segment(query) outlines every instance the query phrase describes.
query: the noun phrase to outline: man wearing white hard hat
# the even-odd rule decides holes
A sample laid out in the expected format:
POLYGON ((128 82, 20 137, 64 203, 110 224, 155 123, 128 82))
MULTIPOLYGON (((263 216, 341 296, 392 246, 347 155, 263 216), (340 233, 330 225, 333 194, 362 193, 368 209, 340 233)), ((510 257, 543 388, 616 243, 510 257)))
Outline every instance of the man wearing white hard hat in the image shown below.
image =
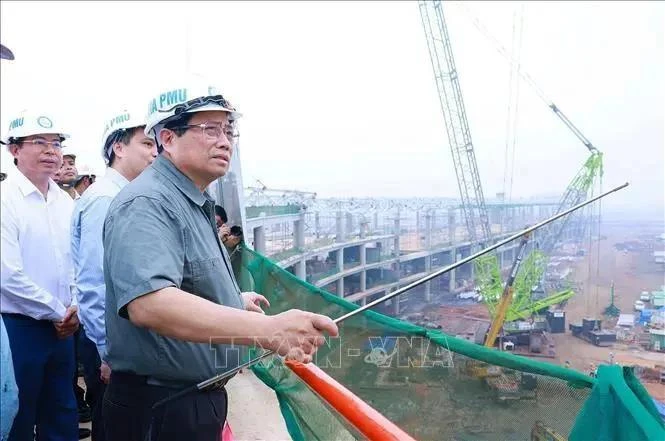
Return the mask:
POLYGON ((73 292, 73 270, 70 247, 70 218, 75 202, 50 178, 60 166, 62 155, 62 142, 67 136, 55 117, 50 114, 28 110, 12 117, 4 140, 16 162, 17 172, 4 181, 1 196, 1 245, 0 249, 1 275, 0 291, 2 296, 0 311, 8 333, 19 392, 19 409, 8 440, 32 440, 35 425, 40 439, 59 440, 78 440, 78 413, 71 380, 74 374, 74 340, 72 336, 79 326, 76 298, 73 292))
POLYGON ((324 343, 324 331, 337 336, 337 327, 330 318, 296 309, 272 316, 263 314, 260 304, 269 306, 265 298, 255 293, 241 293, 233 274, 228 255, 216 232, 213 201, 206 191, 209 184, 227 173, 237 136, 236 121, 239 115, 222 96, 206 83, 194 79, 164 90, 150 101, 145 133, 154 137, 162 152, 149 168, 123 189, 111 203, 104 226, 104 265, 106 289, 107 358, 112 368, 111 380, 104 395, 104 418, 108 441, 142 441, 146 439, 218 441, 227 412, 225 380, 200 391, 189 393, 152 410, 155 403, 183 389, 238 366, 240 362, 239 348, 230 345, 258 345, 309 362, 318 346, 324 343))
POLYGON ((68 152, 62 155, 62 161, 60 169, 57 173, 58 177, 58 184, 65 192, 69 194, 71 198, 75 200, 79 198, 80 196, 74 188, 74 184, 78 175, 78 171, 76 165, 76 155, 72 153, 68 152))
POLYGON ((118 112, 106 121, 101 144, 101 154, 108 167, 105 176, 89 186, 77 201, 72 218, 72 251, 75 269, 77 294, 79 301, 82 326, 79 355, 84 366, 88 400, 92 408, 92 441, 101 441, 105 440, 102 413, 102 399, 104 394, 105 384, 109 382, 110 369, 106 361, 106 337, 104 316, 105 306, 105 287, 103 265, 103 244, 102 237, 104 222, 109 206, 117 193, 153 162, 157 155, 157 150, 154 140, 144 134, 144 113, 136 110, 129 112, 118 112))

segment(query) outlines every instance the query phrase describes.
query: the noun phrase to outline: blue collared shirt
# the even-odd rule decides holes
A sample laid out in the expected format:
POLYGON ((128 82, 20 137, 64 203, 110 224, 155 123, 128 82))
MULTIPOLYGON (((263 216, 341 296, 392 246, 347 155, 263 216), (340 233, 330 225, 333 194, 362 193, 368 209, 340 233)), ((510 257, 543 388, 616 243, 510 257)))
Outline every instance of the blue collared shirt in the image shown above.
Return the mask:
POLYGON ((103 266, 103 249, 102 232, 106 215, 112 200, 129 181, 113 168, 108 168, 104 177, 90 186, 76 202, 72 219, 72 226, 71 247, 75 273, 75 286, 79 303, 79 317, 83 324, 87 336, 97 347, 101 359, 105 360, 106 354, 105 308, 105 284, 103 266))

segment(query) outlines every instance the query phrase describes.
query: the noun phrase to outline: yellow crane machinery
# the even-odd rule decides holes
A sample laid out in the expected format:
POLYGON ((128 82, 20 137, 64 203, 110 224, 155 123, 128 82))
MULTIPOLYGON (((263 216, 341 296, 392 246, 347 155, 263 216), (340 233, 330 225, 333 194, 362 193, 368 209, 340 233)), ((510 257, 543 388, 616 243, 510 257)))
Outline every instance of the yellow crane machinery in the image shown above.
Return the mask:
POLYGON ((522 236, 518 249, 517 257, 514 260, 509 277, 505 284, 504 289, 489 330, 484 343, 486 347, 493 347, 497 337, 502 328, 508 311, 512 303, 513 291, 513 285, 524 256, 526 247, 530 234, 528 233, 522 236))
MULTIPOLYGON (((509 277, 504 287, 502 296, 497 308, 489 330, 484 342, 484 346, 492 348, 503 326, 508 311, 512 301, 513 289, 513 284, 525 253, 526 246, 530 236, 530 232, 522 236, 519 245, 517 255, 513 263, 509 277)), ((468 360, 465 366, 465 370, 467 374, 478 378, 487 379, 487 377, 502 377, 502 370, 497 366, 490 366, 485 363, 474 360, 468 360)), ((487 383, 491 386, 493 384, 487 383)))

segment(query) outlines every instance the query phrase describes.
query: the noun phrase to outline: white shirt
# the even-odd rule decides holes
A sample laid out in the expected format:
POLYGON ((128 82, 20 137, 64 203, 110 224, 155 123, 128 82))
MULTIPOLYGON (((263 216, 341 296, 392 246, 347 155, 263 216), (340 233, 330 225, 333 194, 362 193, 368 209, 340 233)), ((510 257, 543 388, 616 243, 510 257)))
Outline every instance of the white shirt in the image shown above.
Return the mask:
POLYGON ((0 214, 0 246, 1 275, 0 294, 0 312, 23 314, 39 320, 61 321, 68 306, 77 304, 75 296, 73 296, 74 276, 70 245, 70 225, 74 202, 68 194, 59 188, 55 182, 50 179, 46 200, 38 189, 20 171, 7 179, 0 186, 1 209, 0 214))

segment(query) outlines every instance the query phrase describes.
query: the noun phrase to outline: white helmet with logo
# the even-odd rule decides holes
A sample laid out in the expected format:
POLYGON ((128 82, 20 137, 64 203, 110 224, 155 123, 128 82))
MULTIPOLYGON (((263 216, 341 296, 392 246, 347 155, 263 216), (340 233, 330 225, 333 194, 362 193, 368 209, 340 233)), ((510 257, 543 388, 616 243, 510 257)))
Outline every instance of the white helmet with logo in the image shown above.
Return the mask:
POLYGON ((29 110, 25 110, 14 116, 10 121, 8 129, 5 135, 0 142, 4 144, 9 144, 14 140, 34 135, 51 133, 58 134, 62 140, 69 138, 69 135, 64 132, 62 127, 57 124, 57 119, 53 118, 51 114, 47 113, 40 113, 29 110))
POLYGON ((242 116, 221 94, 216 88, 200 77, 191 77, 187 80, 183 81, 163 90, 150 100, 146 121, 145 135, 157 138, 160 129, 167 123, 175 119, 181 114, 206 111, 224 111, 229 113, 229 120, 234 121, 242 116))
POLYGON ((111 159, 114 144, 120 140, 126 131, 135 128, 140 127, 145 125, 144 113, 134 109, 130 111, 125 110, 114 114, 111 118, 106 121, 102 139, 102 155, 106 163, 109 164, 111 159))

